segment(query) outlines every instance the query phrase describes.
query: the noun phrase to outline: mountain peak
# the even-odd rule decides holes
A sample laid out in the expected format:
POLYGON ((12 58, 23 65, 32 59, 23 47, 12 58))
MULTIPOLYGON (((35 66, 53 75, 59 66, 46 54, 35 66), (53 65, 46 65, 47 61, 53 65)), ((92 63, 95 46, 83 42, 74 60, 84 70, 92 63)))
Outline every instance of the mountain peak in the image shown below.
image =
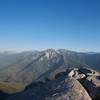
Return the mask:
POLYGON ((48 59, 51 58, 58 56, 57 55, 57 53, 55 49, 48 49, 45 51, 45 55, 48 59))

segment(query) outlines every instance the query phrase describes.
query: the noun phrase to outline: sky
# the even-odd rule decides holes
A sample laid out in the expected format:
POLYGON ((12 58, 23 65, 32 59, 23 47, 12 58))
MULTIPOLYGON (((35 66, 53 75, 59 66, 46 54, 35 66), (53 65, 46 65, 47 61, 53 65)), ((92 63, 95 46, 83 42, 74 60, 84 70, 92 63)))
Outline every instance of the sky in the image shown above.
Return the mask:
POLYGON ((0 50, 41 50, 49 48, 60 49, 67 49, 75 51, 91 52, 92 51, 96 52, 100 52, 100 0, 0 0, 0 50))

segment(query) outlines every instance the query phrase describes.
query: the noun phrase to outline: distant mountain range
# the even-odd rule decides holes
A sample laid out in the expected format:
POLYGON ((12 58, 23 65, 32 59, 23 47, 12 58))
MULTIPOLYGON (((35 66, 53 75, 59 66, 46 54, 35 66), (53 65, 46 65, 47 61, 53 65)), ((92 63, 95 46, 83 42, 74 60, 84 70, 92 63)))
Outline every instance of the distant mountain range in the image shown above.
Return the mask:
POLYGON ((0 86, 5 87, 6 85, 6 91, 4 88, 0 88, 3 91, 9 93, 14 93, 18 92, 22 90, 24 90, 24 88, 33 82, 38 81, 43 81, 47 79, 51 79, 54 77, 55 73, 59 72, 66 69, 67 68, 75 68, 73 67, 82 68, 82 67, 91 68, 100 71, 100 53, 82 53, 71 51, 64 49, 55 50, 53 49, 47 49, 49 50, 39 51, 32 51, 16 53, 6 52, 0 53, 0 86))

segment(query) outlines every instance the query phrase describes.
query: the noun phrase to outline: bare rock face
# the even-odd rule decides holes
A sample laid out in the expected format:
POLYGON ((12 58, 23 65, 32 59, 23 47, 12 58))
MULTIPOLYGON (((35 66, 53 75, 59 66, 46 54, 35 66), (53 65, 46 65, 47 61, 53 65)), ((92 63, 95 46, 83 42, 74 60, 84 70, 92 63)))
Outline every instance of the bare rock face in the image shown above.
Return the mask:
POLYGON ((100 80, 97 79, 92 77, 88 77, 84 82, 83 84, 85 88, 86 88, 90 95, 94 100, 100 100, 100 80))
POLYGON ((73 77, 75 79, 80 80, 86 78, 86 75, 80 72, 79 71, 78 69, 75 69, 71 70, 69 74, 67 75, 72 78, 73 77))
POLYGON ((73 79, 71 79, 67 78, 65 81, 64 83, 64 81, 60 82, 61 83, 57 82, 56 82, 52 84, 53 90, 52 89, 53 92, 50 96, 45 98, 45 100, 92 100, 85 89, 84 88, 77 80, 73 79), (55 83, 59 83, 60 84, 58 84, 55 83))
POLYGON ((93 100, 100 100, 100 73, 92 69, 88 68, 81 68, 77 70, 75 69, 71 70, 69 74, 68 75, 69 77, 79 80, 81 83, 81 85, 82 83, 85 89, 86 89, 93 100))

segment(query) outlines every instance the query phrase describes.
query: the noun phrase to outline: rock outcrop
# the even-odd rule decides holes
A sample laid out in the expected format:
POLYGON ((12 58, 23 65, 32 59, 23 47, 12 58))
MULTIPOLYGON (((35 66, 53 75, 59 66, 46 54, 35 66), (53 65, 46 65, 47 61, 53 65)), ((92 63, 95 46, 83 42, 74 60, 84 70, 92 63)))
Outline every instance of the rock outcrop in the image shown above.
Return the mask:
POLYGON ((100 73, 92 69, 88 68, 79 68, 81 69, 76 69, 78 70, 74 69, 68 74, 68 76, 73 78, 79 80, 81 83, 85 88, 86 89, 93 100, 100 100, 100 73))
POLYGON ((59 81, 55 82, 55 85, 53 82, 52 87, 54 88, 50 88, 53 90, 52 91, 50 96, 45 98, 45 100, 92 100, 88 93, 87 92, 84 88, 76 79, 66 78, 64 83, 64 81, 58 82, 59 81))
POLYGON ((73 69, 68 75, 69 77, 73 77, 75 79, 80 80, 86 78, 86 75, 78 71, 80 70, 77 69, 73 69))
POLYGON ((89 93, 90 95, 93 99, 94 100, 100 100, 100 81, 99 80, 92 77, 87 77, 87 78, 84 82, 83 84, 86 89, 89 93))

